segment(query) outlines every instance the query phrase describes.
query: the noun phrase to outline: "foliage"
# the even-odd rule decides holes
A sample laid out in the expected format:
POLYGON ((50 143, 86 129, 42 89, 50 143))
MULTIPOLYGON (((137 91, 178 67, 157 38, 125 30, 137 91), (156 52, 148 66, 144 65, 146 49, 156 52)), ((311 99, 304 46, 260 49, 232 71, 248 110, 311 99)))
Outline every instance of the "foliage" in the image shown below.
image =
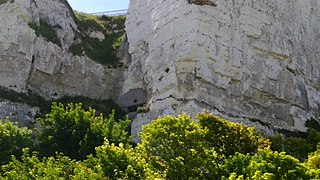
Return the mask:
POLYGON ((150 124, 142 128, 144 132, 140 134, 142 142, 138 147, 148 161, 154 169, 166 174, 168 179, 209 178, 215 177, 217 168, 216 160, 217 155, 213 148, 208 148, 208 144, 204 141, 203 136, 206 130, 201 129, 199 125, 193 122, 187 115, 183 114, 182 116, 177 117, 168 116, 154 121, 150 124))
POLYGON ((306 160, 305 164, 308 169, 308 174, 312 177, 316 179, 320 179, 320 145, 319 143, 317 150, 309 155, 307 161, 306 160))
POLYGON ((97 31, 104 31, 105 29, 104 25, 101 22, 98 17, 98 16, 88 14, 77 12, 75 12, 76 18, 76 22, 79 27, 83 30, 86 31, 92 30, 97 31))
POLYGON ((268 150, 259 151, 259 152, 253 156, 249 166, 248 165, 249 171, 249 177, 255 176, 258 171, 262 174, 262 175, 266 173, 272 173, 275 177, 275 179, 308 179, 308 176, 306 174, 306 168, 301 164, 300 164, 299 160, 289 155, 287 155, 283 152, 279 153, 275 151, 268 150))
POLYGON ((95 153, 94 148, 103 144, 104 138, 108 138, 112 142, 117 144, 121 142, 124 143, 129 143, 129 138, 126 129, 129 123, 129 120, 119 122, 118 124, 115 124, 114 113, 110 115, 109 119, 105 119, 102 115, 96 116, 95 110, 90 108, 88 111, 82 110, 82 104, 75 104, 69 103, 66 107, 62 104, 53 103, 51 112, 46 115, 45 119, 40 119, 40 124, 41 130, 39 133, 39 149, 42 156, 53 156, 57 150, 57 152, 61 152, 74 159, 80 160, 85 159, 87 155, 95 153))
POLYGON ((272 141, 271 149, 275 151, 283 151, 297 158, 302 161, 306 159, 307 158, 309 153, 316 151, 317 146, 320 141, 320 132, 317 131, 313 129, 308 129, 306 137, 293 137, 285 138, 281 136, 270 137, 271 143, 272 141))
POLYGON ((33 23, 29 23, 29 26, 33 29, 34 29, 37 36, 41 36, 45 38, 46 40, 56 44, 60 46, 61 46, 61 43, 56 30, 55 29, 55 28, 59 28, 51 25, 49 23, 42 19, 41 18, 39 24, 33 23))
POLYGON ((120 58, 119 53, 119 48, 124 36, 124 28, 125 16, 109 17, 104 16, 100 17, 83 13, 75 12, 76 22, 81 32, 78 37, 81 37, 81 42, 73 44, 70 48, 69 51, 76 55, 81 56, 83 52, 90 58, 102 64, 107 65, 113 65, 113 66, 117 65, 117 61, 120 58), (99 39, 90 37, 89 33, 93 31, 100 32, 104 34, 106 38, 101 41, 99 39))
POLYGON ((11 155, 13 155, 19 158, 22 154, 22 149, 26 147, 31 147, 33 143, 31 138, 32 134, 32 131, 26 128, 19 128, 17 123, 10 122, 7 118, 4 123, 0 123, 0 165, 8 163, 10 160, 11 155))
POLYGON ((79 162, 75 162, 75 160, 72 160, 68 157, 58 154, 57 153, 56 158, 52 157, 47 157, 40 159, 34 154, 30 155, 28 152, 28 149, 24 149, 23 157, 22 155, 21 159, 23 160, 20 161, 13 157, 10 163, 2 166, 3 178, 8 179, 21 179, 25 180, 30 179, 107 179, 101 174, 97 173, 91 170, 79 162))
POLYGON ((96 156, 91 155, 85 162, 87 166, 97 171, 103 171, 104 175, 113 179, 145 179, 147 172, 146 161, 136 152, 135 152, 133 148, 120 143, 118 147, 114 144, 110 144, 107 139, 102 146, 96 148, 96 156))
POLYGON ((319 132, 320 130, 320 123, 318 122, 314 119, 309 119, 311 120, 307 120, 305 124, 305 126, 309 128, 309 129, 313 129, 319 132))
POLYGON ((280 153, 269 150, 259 150, 255 155, 251 156, 249 154, 245 155, 238 153, 236 155, 232 156, 222 165, 222 169, 224 172, 224 177, 228 177, 230 179, 237 179, 241 178, 246 179, 265 179, 263 178, 272 179, 310 179, 306 172, 307 169, 296 159, 290 155, 286 155, 284 152, 280 153))
MULTIPOLYGON (((81 104, 70 104, 66 106, 54 103, 51 112, 41 122, 41 131, 38 135, 39 151, 40 157, 36 151, 30 155, 29 149, 24 149, 21 157, 21 148, 33 146, 20 144, 20 142, 32 142, 30 138, 31 132, 24 128, 18 128, 14 123, 6 122, 0 126, 0 144, 4 153, 0 155, 2 163, 7 163, 9 155, 14 155, 9 163, 2 166, 0 179, 142 179, 219 179, 228 180, 297 179, 320 179, 320 144, 314 152, 310 153, 307 160, 302 163, 297 159, 283 152, 272 151, 269 147, 269 142, 259 136, 255 130, 239 124, 231 123, 204 112, 198 115, 198 123, 192 121, 190 117, 185 114, 177 117, 167 116, 153 121, 142 129, 141 138, 141 143, 135 147, 129 146, 129 138, 125 130, 129 122, 123 121, 116 124, 112 113, 107 120, 102 115, 97 116, 95 111, 91 108, 87 111, 83 110, 81 104), (19 152, 13 152, 9 149, 19 149, 19 152), (4 134, 17 134, 13 136, 4 136, 4 134), (26 133, 17 133, 21 131, 26 133)), ((317 140, 319 132, 310 130, 309 135, 304 138, 305 142, 317 140)), ((296 139, 295 143, 301 143, 300 139, 296 139)))
POLYGON ((234 178, 239 176, 243 176, 247 174, 247 168, 245 168, 249 166, 252 157, 248 154, 245 155, 237 152, 233 156, 229 156, 221 165, 220 167, 221 169, 221 176, 225 177, 234 178))
POLYGON ((112 24, 116 24, 118 29, 124 29, 125 27, 125 23, 124 23, 126 19, 126 16, 125 15, 119 16, 106 16, 102 15, 104 16, 99 16, 98 18, 102 23, 106 27, 110 30, 114 27, 111 27, 112 24))
POLYGON ((217 152, 226 156, 227 157, 236 153, 237 152, 244 154, 249 153, 255 153, 259 148, 263 149, 269 147, 269 142, 258 135, 254 128, 250 128, 240 124, 229 122, 218 117, 207 113, 200 113, 198 116, 198 120, 201 128, 205 130, 204 137, 205 141, 209 142, 211 146, 215 148, 217 152))

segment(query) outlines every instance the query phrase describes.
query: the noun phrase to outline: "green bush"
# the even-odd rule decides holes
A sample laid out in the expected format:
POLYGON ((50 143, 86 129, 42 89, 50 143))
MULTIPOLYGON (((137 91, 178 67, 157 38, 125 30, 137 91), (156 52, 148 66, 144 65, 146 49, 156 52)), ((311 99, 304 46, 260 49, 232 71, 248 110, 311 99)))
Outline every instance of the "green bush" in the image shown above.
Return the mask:
POLYGON ((265 179, 263 178, 272 179, 289 179, 287 180, 296 179, 308 179, 312 178, 307 174, 307 168, 296 159, 290 155, 286 155, 284 152, 280 153, 269 150, 259 150, 255 155, 251 156, 249 154, 245 155, 238 153, 228 159, 221 167, 224 177, 228 177, 230 179, 236 179, 240 178, 247 179, 265 179))
POLYGON ((93 171, 85 166, 80 162, 76 162, 68 157, 58 154, 54 157, 46 157, 42 159, 39 159, 36 154, 29 155, 28 149, 24 149, 23 157, 22 155, 21 159, 23 160, 20 161, 13 157, 12 161, 8 164, 2 166, 2 177, 6 179, 26 179, 24 180, 31 179, 106 179, 102 173, 98 173, 93 171))
POLYGON ((118 147, 114 144, 110 144, 107 139, 102 146, 96 148, 96 156, 91 155, 85 162, 87 166, 94 170, 98 172, 102 171, 105 174, 103 175, 109 177, 112 179, 146 179, 147 175, 147 164, 145 160, 138 154, 140 153, 135 152, 133 148, 127 145, 120 143, 118 147))
POLYGON ((320 132, 319 132, 314 129, 309 129, 305 137, 290 137, 286 138, 282 136, 279 135, 274 137, 270 137, 270 139, 272 143, 271 148, 272 150, 281 152, 283 151, 290 155, 295 157, 302 161, 303 161, 307 158, 309 153, 316 151, 318 143, 320 143, 320 132))
POLYGON ((86 158, 86 156, 95 152, 95 147, 102 145, 105 138, 109 139, 110 142, 118 144, 119 143, 129 143, 129 137, 126 129, 129 124, 129 120, 121 121, 117 124, 115 124, 114 113, 110 115, 109 119, 105 119, 102 115, 96 116, 96 113, 94 109, 90 109, 87 111, 83 110, 82 104, 70 104, 66 105, 53 103, 51 111, 44 119, 40 119, 39 144, 39 148, 41 156, 53 156, 56 152, 60 152, 74 159, 82 160, 86 158))
POLYGON ((217 169, 218 169, 216 161, 217 159, 217 155, 214 149, 208 147, 208 144, 203 137, 207 130, 202 129, 199 125, 193 122, 187 115, 184 114, 178 117, 167 116, 154 121, 143 128, 143 133, 140 134, 142 143, 138 147, 151 166, 153 167, 155 171, 159 171, 166 174, 166 178, 169 179, 210 178, 216 177, 217 169))
POLYGON ((207 113, 200 113, 198 116, 198 121, 202 129, 206 130, 204 134, 203 134, 205 141, 209 142, 211 146, 215 148, 217 152, 227 157, 236 153, 237 152, 244 154, 251 153, 255 153, 259 148, 262 149, 269 147, 269 142, 265 139, 260 136, 254 128, 250 128, 240 124, 229 122, 218 117, 207 113))
POLYGON ((310 153, 306 162, 304 163, 305 165, 308 169, 308 174, 315 179, 320 179, 320 145, 319 143, 317 150, 314 152, 310 153))
POLYGON ((237 177, 241 176, 246 177, 247 172, 247 168, 250 164, 251 159, 252 157, 248 154, 245 155, 237 152, 233 156, 229 156, 221 165, 220 167, 221 171, 221 176, 224 177, 237 177))
POLYGON ((22 149, 27 147, 31 147, 33 146, 32 135, 32 131, 26 128, 19 128, 17 123, 10 122, 7 118, 4 123, 0 123, 0 165, 5 164, 9 162, 11 158, 11 155, 18 157, 22 156, 22 149))
POLYGON ((283 152, 280 153, 269 150, 264 150, 259 152, 253 156, 249 166, 249 177, 255 176, 258 171, 262 174, 262 175, 266 173, 272 173, 275 177, 275 179, 309 179, 309 178, 306 174, 306 170, 307 170, 299 161, 299 160, 289 155, 287 155, 283 152))

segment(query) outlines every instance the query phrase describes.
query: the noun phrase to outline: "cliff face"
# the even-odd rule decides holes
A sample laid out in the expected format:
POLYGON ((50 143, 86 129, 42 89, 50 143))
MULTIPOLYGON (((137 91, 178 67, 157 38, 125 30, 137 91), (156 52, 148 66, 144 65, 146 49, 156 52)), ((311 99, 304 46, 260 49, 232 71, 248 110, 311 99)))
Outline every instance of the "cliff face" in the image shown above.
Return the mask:
MULTIPOLYGON (((34 92, 47 99, 53 99, 68 95, 80 95, 100 99, 105 99, 111 97, 117 96, 115 89, 119 88, 121 79, 122 68, 109 68, 94 61, 83 54, 79 55, 75 55, 69 51, 70 48, 73 43, 81 40, 76 36, 80 33, 78 27, 74 20, 73 13, 68 7, 66 1, 62 0, 14 0, 0 5, 0 35, 0 78, 1 86, 20 92, 34 92), (48 28, 41 31, 49 32, 50 28, 57 35, 56 39, 52 38, 43 36, 36 32, 41 30, 41 25, 48 28)), ((98 39, 99 32, 95 33, 98 39)))
MULTIPOLYGON (((320 121, 320 62, 320 34, 318 30, 320 25, 320 3, 316 0, 299 1, 295 0, 261 0, 257 1, 247 0, 236 1, 230 0, 155 0, 151 1, 131 0, 126 23, 127 41, 120 46, 120 50, 130 52, 121 56, 120 63, 105 65, 101 64, 101 57, 109 56, 101 45, 108 44, 109 40, 115 40, 110 34, 120 32, 112 23, 109 29, 103 24, 87 24, 79 27, 80 22, 75 22, 75 16, 65 0, 5 0, 0 2, 0 117, 10 116, 19 120, 28 118, 33 124, 33 117, 38 109, 21 103, 8 102, 1 94, 3 88, 13 90, 18 93, 35 94, 46 99, 55 99, 65 96, 74 96, 79 95, 99 99, 114 98, 131 112, 135 112, 139 106, 144 106, 132 123, 132 133, 136 141, 136 133, 141 130, 141 126, 160 116, 169 114, 174 115, 186 112, 194 116, 199 112, 205 110, 233 121, 243 122, 248 125, 255 126, 269 134, 273 134, 275 129, 279 128, 302 131, 306 130, 304 123, 309 119, 320 121)), ((79 15, 79 18, 87 18, 79 15)))
POLYGON ((181 0, 177 1, 157 0, 150 1, 138 0, 131 0, 126 23, 126 30, 130 46, 129 50, 132 58, 123 88, 123 94, 131 89, 143 89, 147 91, 148 97, 147 106, 151 107, 148 114, 139 114, 133 122, 132 134, 140 130, 142 125, 148 123, 148 119, 167 114, 177 114, 185 111, 194 115, 200 111, 206 110, 234 121, 241 121, 250 125, 255 125, 266 130, 261 124, 267 124, 273 127, 291 130, 306 130, 304 124, 307 119, 313 118, 319 120, 320 114, 320 31, 320 2, 316 0, 294 1, 280 0, 260 0, 256 1, 248 0, 235 1, 231 0, 211 0, 207 1, 193 0, 181 0), (258 118, 261 122, 257 123, 258 118))
MULTIPOLYGON (((65 96, 84 96, 96 99, 105 99, 112 98, 116 100, 120 92, 123 72, 124 68, 107 65, 103 65, 89 58, 79 44, 84 44, 83 39, 94 42, 94 44, 104 43, 106 33, 112 34, 114 32, 102 32, 96 27, 79 27, 74 15, 66 0, 6 0, 0 2, 0 88, 3 89, 13 90, 18 93, 35 94, 48 100, 55 99, 65 96)), ((15 103, 9 102, 0 93, 0 119, 8 116, 12 119, 20 121, 28 120, 29 115, 32 120, 33 108, 23 103, 15 103)))

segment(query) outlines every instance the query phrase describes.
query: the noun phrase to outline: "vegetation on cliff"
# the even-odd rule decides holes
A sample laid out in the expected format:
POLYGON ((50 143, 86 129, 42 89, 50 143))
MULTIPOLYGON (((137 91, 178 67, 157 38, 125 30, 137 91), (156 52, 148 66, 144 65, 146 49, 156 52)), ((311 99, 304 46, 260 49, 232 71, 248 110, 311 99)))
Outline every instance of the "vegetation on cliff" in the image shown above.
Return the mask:
MULTIPOLYGON (((110 65, 114 66, 118 65, 118 61, 120 58, 120 54, 119 47, 123 40, 125 35, 124 27, 126 16, 115 16, 111 17, 107 16, 98 16, 77 12, 71 12, 72 15, 78 27, 79 31, 75 32, 76 36, 75 42, 70 46, 69 51, 75 55, 81 56, 84 54, 93 60, 104 65, 110 65), (100 33, 104 37, 101 39, 94 36, 95 33, 100 33)), ((30 27, 35 30, 36 35, 44 38, 48 41, 61 46, 61 41, 58 35, 57 30, 62 28, 58 25, 53 25, 49 24, 46 20, 40 19, 39 23, 29 23, 30 27)))
MULTIPOLYGON (((0 157, 2 166, 0 171, 1 179, 106 179, 235 179, 320 179, 320 146, 305 159, 300 161, 294 157, 283 152, 272 151, 270 147, 271 143, 268 139, 261 137, 253 128, 249 128, 239 124, 231 123, 210 114, 204 113, 198 114, 197 123, 185 114, 177 117, 167 116, 154 121, 143 128, 143 132, 140 133, 141 143, 135 146, 130 145, 128 133, 126 133, 126 127, 130 121, 122 121, 116 124, 112 113, 108 119, 96 114, 93 109, 87 111, 83 110, 81 104, 70 104, 66 106, 59 104, 53 104, 51 112, 45 118, 40 120, 41 124, 39 132, 34 130, 32 143, 23 144, 18 143, 24 138, 30 143, 31 132, 28 130, 19 128, 14 124, 8 121, 0 127, 0 150, 8 154, 0 157), (6 158, 9 154, 13 155, 10 161, 6 158), (10 141, 14 143, 8 145, 4 144, 10 141)), ((318 143, 320 139, 318 139, 313 143, 318 143)))
POLYGON ((70 48, 70 50, 73 54, 81 56, 83 52, 90 58, 95 61, 105 65, 111 65, 115 66, 120 57, 119 52, 119 48, 125 34, 124 30, 125 16, 117 16, 113 17, 103 16, 96 16, 83 13, 75 12, 76 22, 80 31, 79 35, 81 42, 77 42, 73 44, 70 48), (102 33, 104 35, 104 39, 99 39, 95 37, 89 35, 94 32, 102 33))
POLYGON ((82 96, 65 96, 58 99, 52 100, 47 100, 31 91, 29 91, 25 93, 19 93, 13 90, 8 89, 3 87, 0 87, 0 99, 6 100, 12 102, 23 103, 28 105, 32 107, 38 107, 40 108, 40 112, 42 116, 50 112, 52 103, 54 102, 59 103, 66 105, 69 103, 82 103, 84 109, 87 110, 90 108, 94 108, 98 114, 102 113, 105 117, 106 116, 112 113, 112 110, 115 110, 115 119, 119 119, 123 117, 125 113, 120 106, 115 103, 112 99, 103 100, 99 100, 86 97, 82 96))
POLYGON ((46 40, 56 44, 60 46, 61 46, 61 43, 56 30, 55 28, 62 28, 58 26, 52 26, 44 20, 42 19, 41 18, 39 24, 33 23, 29 23, 29 26, 33 29, 34 29, 37 36, 41 36, 45 38, 46 40))

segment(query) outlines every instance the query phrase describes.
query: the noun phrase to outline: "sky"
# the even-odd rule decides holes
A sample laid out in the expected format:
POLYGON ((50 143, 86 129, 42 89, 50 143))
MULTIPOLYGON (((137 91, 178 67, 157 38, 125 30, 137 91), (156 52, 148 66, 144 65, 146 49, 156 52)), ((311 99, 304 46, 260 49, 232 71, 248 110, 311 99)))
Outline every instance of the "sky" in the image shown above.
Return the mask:
POLYGON ((91 13, 108 11, 117 10, 127 9, 128 8, 129 0, 68 0, 69 3, 74 10, 87 13, 91 13))

